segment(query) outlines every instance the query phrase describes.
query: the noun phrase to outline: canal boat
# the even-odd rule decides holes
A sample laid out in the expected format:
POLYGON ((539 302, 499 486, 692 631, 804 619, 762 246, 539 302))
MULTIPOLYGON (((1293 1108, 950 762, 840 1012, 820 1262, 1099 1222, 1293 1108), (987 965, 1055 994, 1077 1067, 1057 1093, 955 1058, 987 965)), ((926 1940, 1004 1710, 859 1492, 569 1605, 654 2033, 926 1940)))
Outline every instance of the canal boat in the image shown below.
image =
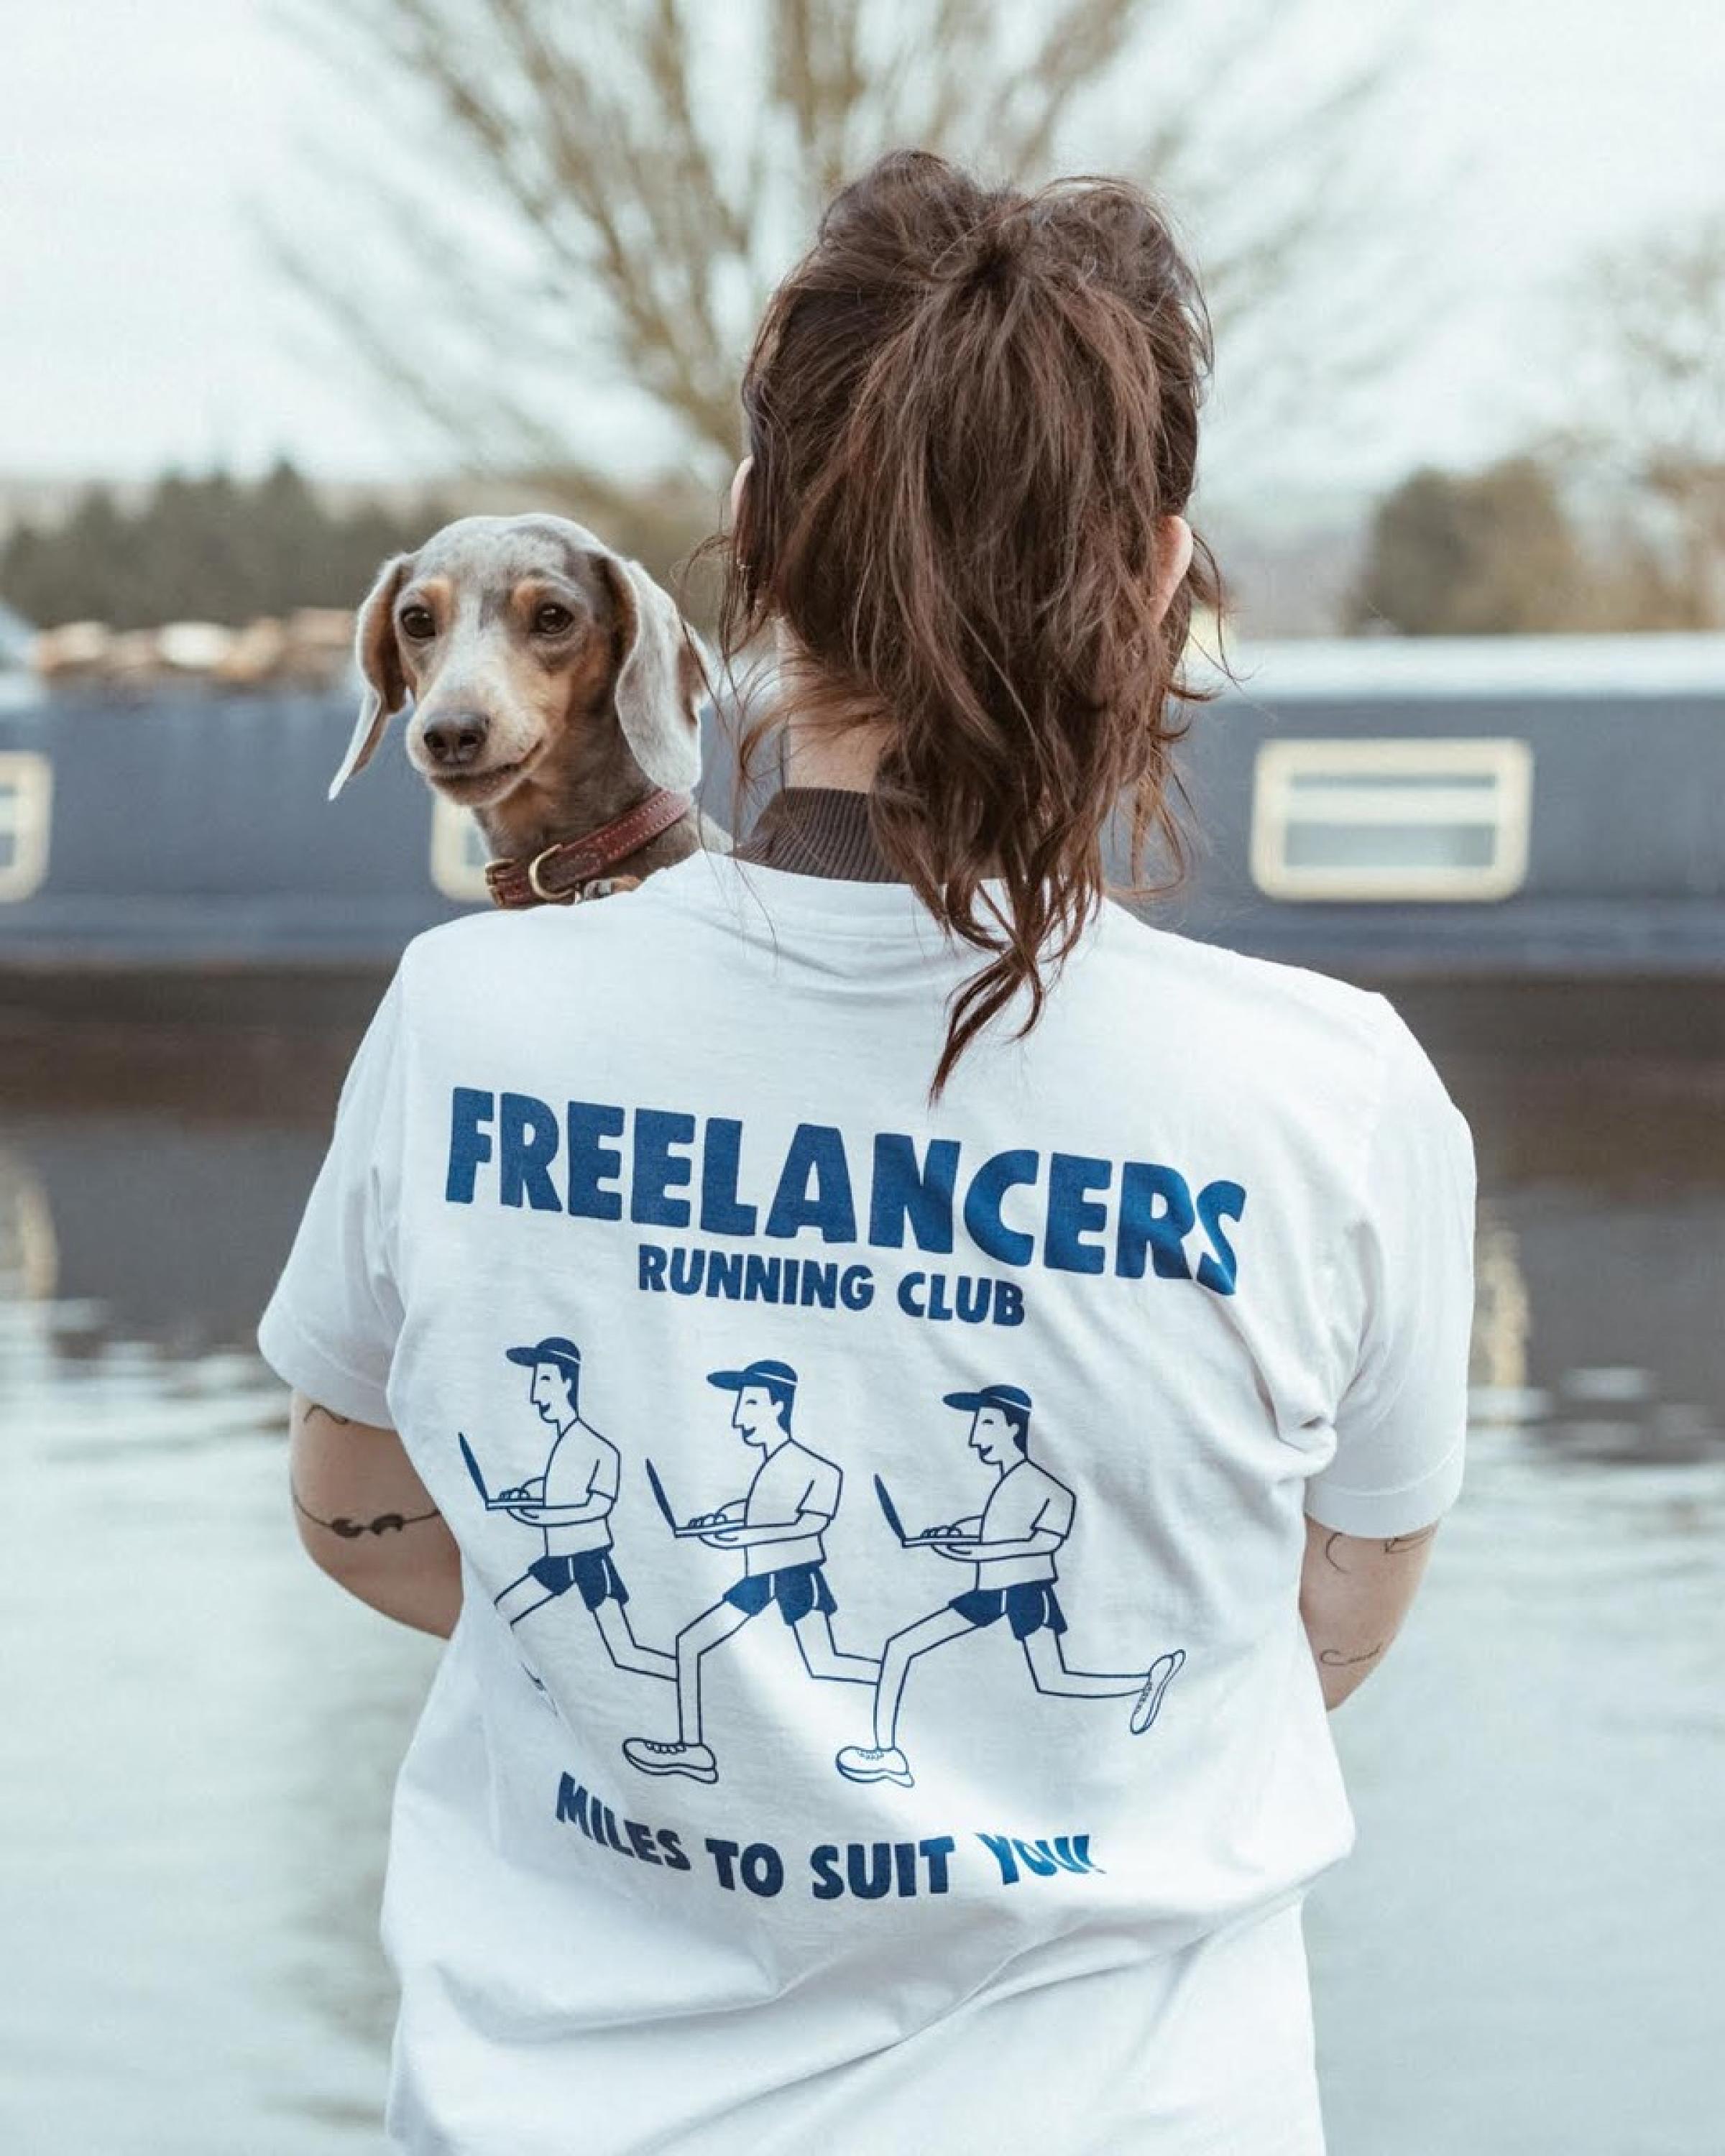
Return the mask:
MULTIPOLYGON (((1231 653, 1231 673, 1198 667, 1215 701, 1196 711, 1178 757, 1193 848, 1189 874, 1173 893, 1139 901, 1148 917, 1189 935, 1354 978, 1718 977, 1725 973, 1725 634, 1286 642, 1231 653)), ((64 692, 0 714, 0 969, 12 978, 386 969, 415 932, 485 903, 483 845, 467 818, 433 798, 393 741, 358 783, 331 803, 326 793, 352 726, 352 701, 326 693, 205 696, 182 690, 128 701, 64 692)), ((720 822, 730 823, 731 764, 722 727, 710 722, 704 801, 720 822)))

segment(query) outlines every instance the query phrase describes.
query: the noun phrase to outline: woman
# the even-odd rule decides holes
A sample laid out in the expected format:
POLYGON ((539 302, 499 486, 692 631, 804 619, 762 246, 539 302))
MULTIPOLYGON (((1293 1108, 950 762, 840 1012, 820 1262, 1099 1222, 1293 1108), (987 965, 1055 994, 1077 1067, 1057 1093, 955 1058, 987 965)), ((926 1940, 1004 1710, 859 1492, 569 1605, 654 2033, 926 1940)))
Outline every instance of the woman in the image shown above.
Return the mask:
POLYGON ((789 784, 735 856, 696 855, 605 904, 463 921, 413 944, 355 1063, 325 1168, 261 1338, 295 1400, 295 1489, 319 1558, 377 1607, 452 1638, 399 1780, 384 1922, 403 1990, 389 2120, 405 2148, 487 2156, 1119 2150, 1303 2156, 1322 2148, 1299 1910, 1353 1832, 1324 1716, 1384 1654, 1461 1478, 1473 1187, 1468 1133, 1420 1050, 1381 997, 1167 934, 1101 897, 1104 833, 1123 801, 1136 838, 1167 825, 1178 654, 1208 575, 1187 523, 1207 339, 1194 279, 1152 204, 1120 182, 989 192, 932 157, 896 155, 841 193, 768 312, 744 382, 752 454, 735 489, 726 642, 774 634, 789 784), (315 1523, 372 1509, 413 1522, 362 1548, 315 1523))

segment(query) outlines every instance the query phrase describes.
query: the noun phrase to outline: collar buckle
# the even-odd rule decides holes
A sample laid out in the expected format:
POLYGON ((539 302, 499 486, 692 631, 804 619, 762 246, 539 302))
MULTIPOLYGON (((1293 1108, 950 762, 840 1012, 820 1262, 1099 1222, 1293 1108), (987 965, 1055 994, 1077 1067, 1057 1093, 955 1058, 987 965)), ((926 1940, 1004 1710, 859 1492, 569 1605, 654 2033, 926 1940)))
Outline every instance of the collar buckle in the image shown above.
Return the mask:
POLYGON ((562 891, 547 889, 541 878, 542 865, 552 855, 569 850, 566 842, 552 842, 528 863, 526 873, 529 888, 539 902, 551 904, 574 904, 582 896, 583 886, 578 880, 562 891))

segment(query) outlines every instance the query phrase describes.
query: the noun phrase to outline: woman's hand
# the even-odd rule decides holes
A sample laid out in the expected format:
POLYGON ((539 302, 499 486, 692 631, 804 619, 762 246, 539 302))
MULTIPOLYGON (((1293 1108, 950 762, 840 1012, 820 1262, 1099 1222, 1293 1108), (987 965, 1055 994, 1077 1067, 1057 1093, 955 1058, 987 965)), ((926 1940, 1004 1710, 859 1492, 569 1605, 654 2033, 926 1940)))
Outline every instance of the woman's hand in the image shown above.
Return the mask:
POLYGON ((463 1602, 459 1548, 393 1431, 357 1422, 295 1392, 290 1406, 290 1490, 301 1542, 318 1567, 362 1602, 400 1622, 444 1638, 453 1630, 463 1602))

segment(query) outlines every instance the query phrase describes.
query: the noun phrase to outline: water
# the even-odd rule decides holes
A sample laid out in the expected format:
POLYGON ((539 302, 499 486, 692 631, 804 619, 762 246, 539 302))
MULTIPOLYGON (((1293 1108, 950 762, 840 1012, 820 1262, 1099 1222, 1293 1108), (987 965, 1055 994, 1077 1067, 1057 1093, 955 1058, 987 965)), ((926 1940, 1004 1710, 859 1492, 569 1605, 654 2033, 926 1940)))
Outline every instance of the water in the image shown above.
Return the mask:
MULTIPOLYGON (((318 1158, 355 1011, 322 998, 286 1022, 220 1029, 18 1021, 0 1035, 11 1103, 0 1116, 0 1471, 7 1561, 0 1569, 0 1891, 8 1946, 0 2001, 0 2147, 13 2156, 381 2156, 377 2118, 393 2003, 374 1933, 390 1783, 437 1650, 341 1597, 300 1556, 285 1504, 280 1394, 248 1341, 318 1158)), ((1574 998, 1554 1032, 1549 1002, 1505 991, 1478 1005, 1405 1004, 1476 1127, 1482 1186, 1472 1467, 1466 1500, 1441 1535, 1429 1586, 1394 1656, 1336 1722, 1361 1829, 1357 1855, 1314 1895, 1309 1922, 1332 2156, 1722 2156, 1725 2144, 1725 2022, 1717 1963, 1725 1911, 1725 1702, 1718 1625, 1725 1573, 1725 1050, 1690 993, 1574 998)))

